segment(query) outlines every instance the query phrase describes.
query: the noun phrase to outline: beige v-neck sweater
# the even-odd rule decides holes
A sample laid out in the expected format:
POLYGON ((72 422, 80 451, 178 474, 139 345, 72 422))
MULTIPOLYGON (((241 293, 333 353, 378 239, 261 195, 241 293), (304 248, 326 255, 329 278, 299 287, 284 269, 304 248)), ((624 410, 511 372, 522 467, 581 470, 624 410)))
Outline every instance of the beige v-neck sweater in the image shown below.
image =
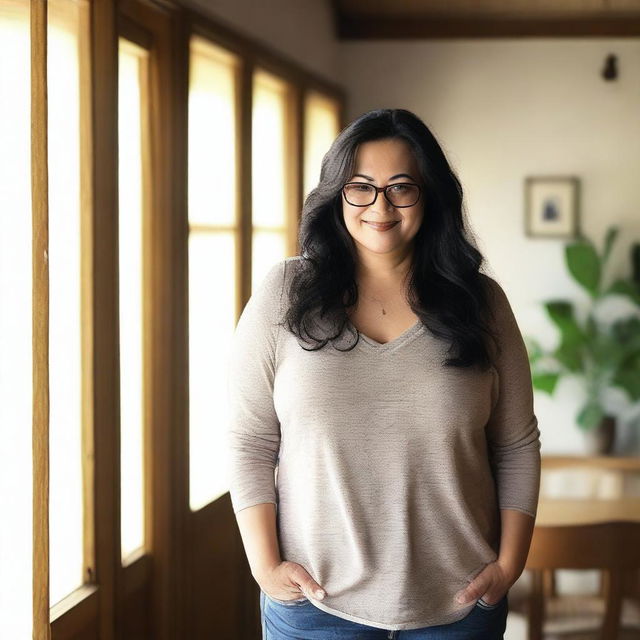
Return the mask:
POLYGON ((502 354, 495 367, 486 372, 440 366, 449 346, 419 322, 391 341, 383 344, 361 334, 354 350, 341 352, 328 345, 318 351, 305 351, 287 328, 275 325, 285 311, 286 287, 300 256, 284 259, 273 266, 246 305, 235 329, 228 368, 230 492, 234 513, 258 503, 271 502, 277 504, 277 531, 282 559, 300 563, 327 592, 323 601, 310 596, 314 606, 335 616, 379 628, 398 630, 453 623, 467 615, 476 603, 458 604, 453 596, 499 554, 500 509, 517 509, 535 518, 540 480, 540 442, 526 349, 507 298, 497 283, 495 301, 502 354))

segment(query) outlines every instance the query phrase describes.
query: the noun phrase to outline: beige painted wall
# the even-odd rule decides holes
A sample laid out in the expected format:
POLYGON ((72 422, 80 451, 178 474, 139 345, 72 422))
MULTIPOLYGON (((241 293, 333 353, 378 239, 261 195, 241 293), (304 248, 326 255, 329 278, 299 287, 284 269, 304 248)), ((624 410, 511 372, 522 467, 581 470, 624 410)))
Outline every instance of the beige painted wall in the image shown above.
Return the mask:
MULTIPOLYGON (((342 42, 339 47, 343 82, 350 87, 348 120, 376 107, 402 107, 414 111, 428 124, 440 142, 464 186, 468 215, 491 271, 505 288, 523 333, 537 336, 548 348, 555 344, 556 334, 539 302, 558 297, 587 301, 564 267, 564 240, 529 238, 524 235, 523 180, 528 175, 569 174, 580 177, 582 185, 581 227, 600 247, 607 225, 616 222, 623 230, 612 259, 611 269, 628 273, 628 248, 631 240, 640 238, 640 39, 567 39, 461 40, 342 42), (618 81, 606 83, 599 74, 607 53, 618 55, 620 74, 618 81)), ((536 406, 545 452, 583 452, 583 440, 573 422, 584 395, 579 385, 566 380, 553 398, 536 391, 536 406)), ((631 412, 626 409, 620 444, 627 450, 638 450, 638 428, 629 427, 631 412)), ((612 406, 625 407, 624 396, 611 395, 612 406)))

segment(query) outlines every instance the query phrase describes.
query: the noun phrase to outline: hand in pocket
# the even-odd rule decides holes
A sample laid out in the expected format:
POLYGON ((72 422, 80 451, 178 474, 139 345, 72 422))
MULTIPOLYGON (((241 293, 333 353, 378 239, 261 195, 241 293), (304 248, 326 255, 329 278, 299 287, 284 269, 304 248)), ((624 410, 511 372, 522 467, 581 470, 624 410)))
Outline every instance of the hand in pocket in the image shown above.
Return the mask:
POLYGON ((280 600, 295 600, 303 596, 311 596, 321 600, 325 594, 324 590, 311 576, 302 565, 289 561, 282 561, 273 568, 267 571, 256 579, 260 587, 267 595, 280 600))

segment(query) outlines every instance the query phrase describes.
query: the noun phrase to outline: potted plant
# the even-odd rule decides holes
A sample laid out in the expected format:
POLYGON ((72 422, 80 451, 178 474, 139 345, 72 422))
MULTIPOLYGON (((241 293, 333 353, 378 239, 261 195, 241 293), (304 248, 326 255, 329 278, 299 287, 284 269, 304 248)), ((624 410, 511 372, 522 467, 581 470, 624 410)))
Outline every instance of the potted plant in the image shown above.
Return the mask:
POLYGON ((604 284, 603 273, 619 230, 614 225, 607 230, 602 254, 598 253, 593 243, 583 236, 565 247, 566 266, 574 279, 590 296, 590 305, 583 323, 576 318, 572 301, 562 299, 550 300, 543 303, 549 317, 560 331, 559 346, 546 352, 535 338, 525 338, 532 371, 532 380, 534 388, 552 395, 560 378, 566 375, 578 376, 584 383, 587 398, 577 415, 577 423, 586 435, 589 454, 611 454, 615 435, 615 416, 607 413, 603 405, 603 392, 610 387, 622 389, 634 403, 640 399, 640 318, 632 316, 618 319, 608 326, 599 323, 594 314, 597 304, 606 297, 615 294, 626 296, 640 312, 640 243, 634 243, 631 250, 632 274, 630 278, 618 278, 608 285, 604 284))

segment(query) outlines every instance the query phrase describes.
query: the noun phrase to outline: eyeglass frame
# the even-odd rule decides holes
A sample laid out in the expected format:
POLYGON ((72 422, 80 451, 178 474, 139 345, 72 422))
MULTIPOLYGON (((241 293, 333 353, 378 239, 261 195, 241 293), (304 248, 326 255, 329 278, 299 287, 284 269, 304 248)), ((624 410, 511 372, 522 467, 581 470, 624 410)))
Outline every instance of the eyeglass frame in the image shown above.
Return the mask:
POLYGON ((345 200, 350 206, 363 207, 367 207, 371 206, 375 203, 380 192, 384 192, 385 199, 395 208, 405 208, 415 206, 418 202, 422 194, 422 188, 419 184, 410 182, 394 183, 381 187, 377 187, 374 185, 368 183, 355 181, 356 182, 348 182, 343 185, 341 189, 341 193, 345 200), (395 205, 389 198, 386 190, 389 188, 398 185, 409 185, 417 187, 418 191, 418 196, 415 202, 410 205, 395 205), (371 203, 364 205, 358 205, 350 203, 348 200, 345 193, 345 187, 351 184, 364 185, 373 188, 375 191, 374 199, 371 203))

